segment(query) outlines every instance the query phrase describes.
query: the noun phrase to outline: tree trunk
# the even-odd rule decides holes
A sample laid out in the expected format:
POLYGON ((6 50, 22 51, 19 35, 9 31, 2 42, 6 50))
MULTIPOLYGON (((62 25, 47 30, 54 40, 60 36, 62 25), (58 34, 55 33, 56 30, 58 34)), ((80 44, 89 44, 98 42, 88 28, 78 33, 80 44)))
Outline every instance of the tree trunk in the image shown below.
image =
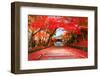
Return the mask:
POLYGON ((49 42, 50 42, 51 38, 54 34, 57 28, 53 31, 52 35, 51 33, 46 44, 44 45, 48 46, 49 42))
POLYGON ((41 29, 37 30, 34 34, 32 31, 31 37, 29 41, 29 47, 32 47, 32 44, 33 36, 39 32, 40 31, 42 30, 41 29))

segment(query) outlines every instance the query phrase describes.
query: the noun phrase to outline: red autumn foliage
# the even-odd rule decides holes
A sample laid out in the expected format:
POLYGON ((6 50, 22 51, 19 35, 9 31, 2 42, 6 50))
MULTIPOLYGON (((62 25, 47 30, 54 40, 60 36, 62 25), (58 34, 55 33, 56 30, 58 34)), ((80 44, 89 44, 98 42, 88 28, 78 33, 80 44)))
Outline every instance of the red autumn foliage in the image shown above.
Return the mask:
POLYGON ((80 30, 84 27, 80 27, 80 24, 85 23, 87 23, 87 18, 83 17, 69 17, 55 16, 36 16, 36 20, 32 23, 30 27, 33 29, 31 30, 35 30, 39 28, 42 29, 47 29, 51 31, 55 30, 57 28, 61 27, 68 31, 78 34, 81 34, 80 30))

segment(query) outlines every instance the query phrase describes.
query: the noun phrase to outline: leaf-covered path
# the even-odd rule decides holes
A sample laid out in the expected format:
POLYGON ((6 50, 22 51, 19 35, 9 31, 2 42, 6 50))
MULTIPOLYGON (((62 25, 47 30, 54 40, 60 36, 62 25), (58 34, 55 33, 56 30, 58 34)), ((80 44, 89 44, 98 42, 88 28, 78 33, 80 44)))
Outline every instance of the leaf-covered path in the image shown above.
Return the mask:
POLYGON ((53 46, 45 49, 43 49, 41 50, 36 52, 30 53, 28 56, 28 60, 42 60, 55 59, 69 59, 82 58, 87 58, 87 52, 83 50, 70 47, 66 46, 60 47, 53 46))

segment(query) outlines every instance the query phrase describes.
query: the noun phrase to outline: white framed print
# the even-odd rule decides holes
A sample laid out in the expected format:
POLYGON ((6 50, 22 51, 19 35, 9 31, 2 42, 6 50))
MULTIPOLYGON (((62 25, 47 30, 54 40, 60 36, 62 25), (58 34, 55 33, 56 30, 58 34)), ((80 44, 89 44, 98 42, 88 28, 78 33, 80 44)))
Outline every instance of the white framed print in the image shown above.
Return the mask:
POLYGON ((46 72, 65 71, 79 70, 92 69, 96 69, 97 67, 97 7, 89 6, 66 5, 56 4, 38 3, 18 2, 13 2, 11 5, 11 72, 14 73, 18 74, 21 73, 33 73, 46 72))

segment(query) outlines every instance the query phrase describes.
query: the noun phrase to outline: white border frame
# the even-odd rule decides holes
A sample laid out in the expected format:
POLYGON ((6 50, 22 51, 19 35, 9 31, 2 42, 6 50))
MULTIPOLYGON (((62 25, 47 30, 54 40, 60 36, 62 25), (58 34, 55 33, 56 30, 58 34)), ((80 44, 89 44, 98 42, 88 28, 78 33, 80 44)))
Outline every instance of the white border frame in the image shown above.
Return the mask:
POLYGON ((94 39, 95 34, 94 33, 94 18, 95 20, 94 16, 95 14, 93 13, 96 13, 92 10, 86 10, 70 9, 62 9, 58 8, 60 9, 54 8, 48 8, 42 7, 44 8, 38 7, 27 7, 22 6, 20 9, 20 19, 21 17, 20 22, 20 48, 21 46, 20 51, 21 49, 20 54, 20 68, 21 70, 34 69, 52 68, 68 67, 83 66, 90 66, 94 65, 94 39), (51 15, 66 16, 75 16, 84 17, 88 17, 88 29, 89 27, 88 32, 88 58, 84 59, 72 59, 64 60, 66 59, 62 60, 64 59, 60 60, 49 60, 33 61, 28 61, 28 31, 27 33, 28 25, 27 27, 28 23, 28 14, 39 15, 51 15), (74 66, 73 64, 74 62, 74 66))

